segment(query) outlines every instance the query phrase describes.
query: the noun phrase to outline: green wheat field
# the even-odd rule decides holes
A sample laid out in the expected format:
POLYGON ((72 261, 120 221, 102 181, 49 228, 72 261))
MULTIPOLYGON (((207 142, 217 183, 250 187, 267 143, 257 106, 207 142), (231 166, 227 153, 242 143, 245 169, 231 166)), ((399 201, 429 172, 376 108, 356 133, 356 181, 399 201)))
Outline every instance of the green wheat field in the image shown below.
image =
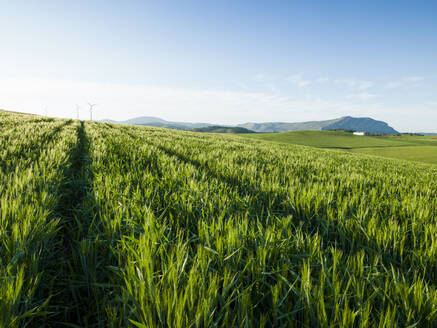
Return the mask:
POLYGON ((437 327, 437 165, 399 160, 226 135, 203 134, 156 128, 67 120, 0 112, 0 327, 358 327, 437 327))
POLYGON ((294 132, 245 134, 246 137, 282 143, 286 143, 311 146, 312 147, 359 153, 369 154, 384 157, 415 161, 432 164, 437 164, 437 136, 379 136, 375 137, 369 136, 355 136, 350 133, 339 131, 292 131, 294 132))

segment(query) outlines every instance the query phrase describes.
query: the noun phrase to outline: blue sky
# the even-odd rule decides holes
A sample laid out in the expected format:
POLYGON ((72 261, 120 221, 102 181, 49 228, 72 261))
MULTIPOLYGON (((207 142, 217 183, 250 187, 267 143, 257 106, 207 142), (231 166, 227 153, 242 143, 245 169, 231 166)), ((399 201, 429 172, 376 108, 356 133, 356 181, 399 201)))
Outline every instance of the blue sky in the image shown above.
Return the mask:
POLYGON ((81 105, 81 118, 88 118, 86 105, 88 101, 97 103, 94 118, 125 119, 136 116, 157 116, 174 121, 197 121, 231 124, 253 121, 299 121, 334 118, 342 115, 367 116, 386 121, 401 131, 437 131, 437 1, 149 1, 0 1, 0 108, 11 109, 63 117, 75 117, 75 104, 81 105))

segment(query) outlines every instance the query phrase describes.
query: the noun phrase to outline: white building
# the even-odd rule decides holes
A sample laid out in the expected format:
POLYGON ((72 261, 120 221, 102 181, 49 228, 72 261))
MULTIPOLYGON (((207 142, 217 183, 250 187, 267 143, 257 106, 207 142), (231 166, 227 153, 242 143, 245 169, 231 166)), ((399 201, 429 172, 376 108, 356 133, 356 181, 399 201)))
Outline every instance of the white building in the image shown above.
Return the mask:
POLYGON ((353 132, 353 135, 361 136, 365 136, 366 134, 366 132, 360 132, 356 131, 358 132, 353 132))

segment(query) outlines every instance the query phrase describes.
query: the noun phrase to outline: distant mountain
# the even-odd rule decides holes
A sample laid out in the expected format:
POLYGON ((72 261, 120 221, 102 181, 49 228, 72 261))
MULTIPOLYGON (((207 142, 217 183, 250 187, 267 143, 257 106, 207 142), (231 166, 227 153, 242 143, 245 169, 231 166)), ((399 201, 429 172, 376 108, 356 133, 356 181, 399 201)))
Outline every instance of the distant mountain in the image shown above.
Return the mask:
POLYGON ((119 123, 119 122, 114 120, 108 119, 102 119, 104 120, 100 120, 100 122, 109 123, 119 123))
MULTIPOLYGON (((400 134, 383 121, 378 121, 371 118, 357 118, 346 116, 340 118, 322 121, 315 121, 292 123, 282 122, 248 123, 237 125, 236 127, 250 130, 246 132, 229 132, 232 133, 268 132, 280 132, 304 130, 347 130, 362 131, 371 133, 386 134, 400 134)), ((217 126, 213 124, 207 123, 173 122, 156 117, 143 116, 123 121, 103 120, 103 122, 129 124, 151 126, 184 130, 190 130, 202 128, 213 127, 212 131, 197 131, 200 132, 219 132, 220 129, 225 128, 229 129, 230 127, 217 126)))
POLYGON ((257 132, 242 127, 238 127, 220 126, 211 126, 207 127, 199 128, 192 129, 192 131, 197 132, 219 133, 232 133, 236 134, 243 133, 255 133, 257 132))
POLYGON ((139 117, 133 118, 122 122, 120 123, 129 124, 139 125, 156 124, 163 124, 170 123, 160 118, 156 117, 142 116, 144 117, 139 117))
POLYGON ((294 123, 279 122, 257 123, 247 123, 238 125, 238 127, 243 127, 258 132, 280 132, 304 130, 349 130, 360 131, 383 134, 399 134, 399 132, 395 130, 386 123, 382 121, 378 121, 371 118, 356 118, 348 116, 337 118, 337 119, 321 121, 314 121, 294 123))
POLYGON ((240 124, 236 126, 247 128, 257 132, 284 132, 288 131, 309 130, 320 130, 324 127, 335 123, 342 119, 336 119, 325 121, 313 121, 293 123, 281 122, 252 123, 240 124))
POLYGON ((390 134, 401 134, 391 127, 385 122, 375 120, 371 118, 356 118, 347 116, 342 118, 338 121, 328 125, 322 128, 322 130, 331 130, 342 129, 347 130, 362 131, 371 133, 390 134))
POLYGON ((175 129, 182 130, 191 130, 195 128, 199 128, 211 126, 214 124, 204 123, 177 122, 166 121, 166 120, 156 117, 143 116, 145 117, 138 117, 134 118, 124 121, 115 121, 106 119, 101 122, 115 123, 128 124, 138 125, 153 126, 158 127, 175 129))

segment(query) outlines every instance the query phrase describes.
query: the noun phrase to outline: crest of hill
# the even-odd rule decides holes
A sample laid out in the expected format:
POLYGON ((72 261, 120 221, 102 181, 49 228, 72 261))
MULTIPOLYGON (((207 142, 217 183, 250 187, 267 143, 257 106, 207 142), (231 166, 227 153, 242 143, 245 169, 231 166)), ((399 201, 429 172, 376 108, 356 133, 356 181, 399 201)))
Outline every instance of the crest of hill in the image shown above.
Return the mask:
POLYGON ((356 118, 348 116, 337 118, 337 119, 321 121, 314 121, 293 123, 281 122, 253 123, 247 123, 238 125, 239 127, 243 127, 258 132, 281 132, 305 130, 345 130, 362 131, 371 133, 386 134, 399 134, 399 132, 392 128, 385 122, 375 120, 371 118, 356 118))
POLYGON ((158 127, 175 129, 182 130, 191 130, 195 128, 200 128, 205 127, 212 126, 212 124, 206 123, 201 123, 179 122, 175 122, 167 121, 163 119, 156 117, 145 116, 139 117, 134 118, 124 121, 102 120, 103 122, 114 123, 129 124, 138 125, 153 126, 158 127))
POLYGON ((196 128, 191 131, 198 132, 219 133, 231 133, 236 134, 245 133, 255 133, 257 132, 242 127, 238 127, 218 126, 208 126, 210 127, 196 128))

